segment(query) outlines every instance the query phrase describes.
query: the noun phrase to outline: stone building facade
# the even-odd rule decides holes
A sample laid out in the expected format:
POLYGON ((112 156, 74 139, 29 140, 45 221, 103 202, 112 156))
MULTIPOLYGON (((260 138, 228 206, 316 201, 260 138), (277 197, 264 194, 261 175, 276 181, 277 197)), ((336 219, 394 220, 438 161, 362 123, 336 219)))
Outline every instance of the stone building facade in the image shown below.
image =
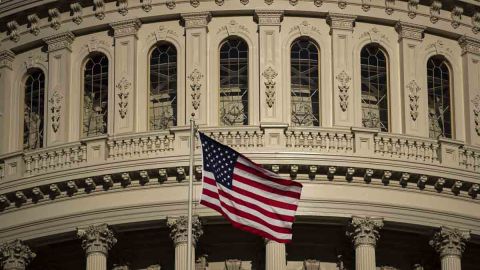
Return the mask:
POLYGON ((193 112, 200 131, 240 151, 262 166, 305 185, 294 226, 293 243, 284 245, 235 230, 215 212, 198 204, 201 174, 200 149, 196 148, 194 222, 195 270, 253 269, 280 270, 412 269, 473 270, 480 267, 480 138, 480 5, 474 1, 364 0, 68 0, 1 0, 0 13, 0 266, 5 270, 59 270, 154 269, 185 270, 187 194, 189 139, 189 119, 193 112))

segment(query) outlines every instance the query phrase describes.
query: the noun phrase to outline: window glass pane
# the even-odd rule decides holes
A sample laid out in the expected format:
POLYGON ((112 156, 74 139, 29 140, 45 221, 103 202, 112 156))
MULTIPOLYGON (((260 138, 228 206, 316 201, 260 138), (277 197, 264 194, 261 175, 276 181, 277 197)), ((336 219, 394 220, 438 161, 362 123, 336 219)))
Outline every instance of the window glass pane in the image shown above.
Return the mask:
POLYGON ((245 41, 239 38, 229 38, 222 44, 220 51, 220 121, 221 125, 229 126, 234 125, 248 125, 248 46, 245 41))
POLYGON ((388 81, 386 56, 377 44, 369 44, 362 49, 361 54, 361 83, 362 119, 362 126, 370 128, 380 128, 381 131, 388 131, 389 127, 388 118, 389 120, 388 109, 388 81))
POLYGON ((451 122, 450 79, 448 64, 445 58, 441 56, 433 56, 428 60, 427 67, 428 97, 429 132, 429 136, 432 138, 444 137, 448 138, 452 138, 451 122))
POLYGON ((166 129, 177 124, 177 55, 176 48, 171 44, 166 43, 164 44, 158 44, 153 51, 150 60, 150 89, 149 112, 149 124, 151 130, 159 130, 166 129))
POLYGON ((83 108, 84 106, 83 121, 83 136, 86 137, 107 134, 108 110, 108 59, 104 54, 96 53, 89 56, 85 65, 84 72, 84 101, 83 108))
POLYGON ((291 121, 293 126, 319 126, 319 72, 318 51, 317 47, 313 41, 307 38, 300 38, 293 42, 291 49, 291 121))
POLYGON ((28 73, 25 85, 24 114, 24 128, 23 141, 24 149, 27 150, 35 149, 43 147, 44 129, 44 106, 45 84, 45 77, 43 72, 39 70, 34 70, 28 73))

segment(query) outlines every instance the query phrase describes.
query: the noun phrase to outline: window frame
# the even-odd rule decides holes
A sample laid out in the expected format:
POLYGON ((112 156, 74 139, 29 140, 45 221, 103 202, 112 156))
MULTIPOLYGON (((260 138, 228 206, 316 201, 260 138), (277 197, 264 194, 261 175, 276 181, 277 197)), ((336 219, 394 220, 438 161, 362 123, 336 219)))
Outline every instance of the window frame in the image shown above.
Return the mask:
POLYGON ((48 81, 47 72, 43 68, 38 66, 27 68, 22 77, 20 88, 22 89, 21 91, 20 100, 21 106, 19 106, 20 112, 19 110, 21 122, 19 126, 20 132, 20 138, 21 147, 22 151, 27 152, 31 152, 46 148, 47 147, 47 134, 49 122, 48 119, 48 81), (32 149, 24 149, 24 137, 25 115, 24 117, 25 105, 26 85, 28 78, 31 74, 37 71, 42 72, 44 77, 44 86, 43 93, 44 98, 43 101, 43 130, 42 143, 41 147, 36 148, 32 149))

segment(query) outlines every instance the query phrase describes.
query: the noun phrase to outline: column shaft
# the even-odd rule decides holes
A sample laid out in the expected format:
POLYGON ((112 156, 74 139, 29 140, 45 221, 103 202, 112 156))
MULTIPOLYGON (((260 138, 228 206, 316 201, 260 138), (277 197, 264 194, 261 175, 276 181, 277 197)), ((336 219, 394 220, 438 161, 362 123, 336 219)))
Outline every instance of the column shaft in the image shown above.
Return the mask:
MULTIPOLYGON (((175 246, 175 270, 186 270, 187 268, 187 259, 186 261, 187 255, 187 246, 188 246, 187 242, 183 242, 178 244, 175 246)), ((194 268, 195 254, 195 248, 193 245, 192 250, 192 269, 196 269, 194 268)))
POLYGON ((443 256, 441 259, 441 269, 444 270, 461 270, 461 260, 459 256, 453 255, 446 255, 448 256, 443 256))
POLYGON ((286 269, 286 257, 285 244, 276 242, 274 241, 267 241, 266 246, 266 270, 282 270, 286 269))
POLYGON ((106 255, 100 252, 94 252, 87 255, 87 265, 86 270, 106 270, 107 268, 107 259, 106 255))
POLYGON ((375 270, 376 268, 376 263, 375 248, 373 245, 361 244, 363 245, 358 245, 355 249, 355 254, 356 270, 375 270))

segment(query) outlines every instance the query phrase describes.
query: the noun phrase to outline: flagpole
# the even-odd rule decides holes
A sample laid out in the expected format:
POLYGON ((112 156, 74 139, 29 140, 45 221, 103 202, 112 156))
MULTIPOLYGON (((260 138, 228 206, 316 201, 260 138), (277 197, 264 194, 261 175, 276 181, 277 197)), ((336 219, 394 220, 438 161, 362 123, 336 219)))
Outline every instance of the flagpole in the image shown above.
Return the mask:
POLYGON ((194 163, 195 141, 195 121, 194 119, 195 113, 192 113, 190 119, 190 149, 189 172, 189 176, 188 199, 188 218, 187 251, 187 270, 192 270, 192 266, 193 262, 192 257, 192 208, 193 186, 193 171, 194 163))

